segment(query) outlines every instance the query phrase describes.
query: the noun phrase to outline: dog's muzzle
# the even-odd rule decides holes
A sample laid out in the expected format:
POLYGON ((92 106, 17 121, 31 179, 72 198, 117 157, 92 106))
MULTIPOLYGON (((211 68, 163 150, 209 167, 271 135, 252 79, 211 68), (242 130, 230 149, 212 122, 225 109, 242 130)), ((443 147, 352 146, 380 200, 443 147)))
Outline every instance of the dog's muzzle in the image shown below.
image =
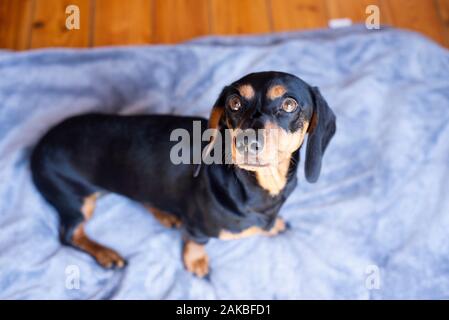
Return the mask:
POLYGON ((253 156, 257 156, 263 150, 264 144, 264 135, 248 134, 243 131, 236 136, 236 140, 235 142, 237 151, 242 155, 253 156))
POLYGON ((259 166, 263 166, 267 165, 265 157, 266 157, 264 148, 266 147, 265 134, 261 132, 256 133, 254 130, 243 130, 236 134, 234 142, 235 146, 236 153, 235 158, 236 164, 244 165, 259 166))

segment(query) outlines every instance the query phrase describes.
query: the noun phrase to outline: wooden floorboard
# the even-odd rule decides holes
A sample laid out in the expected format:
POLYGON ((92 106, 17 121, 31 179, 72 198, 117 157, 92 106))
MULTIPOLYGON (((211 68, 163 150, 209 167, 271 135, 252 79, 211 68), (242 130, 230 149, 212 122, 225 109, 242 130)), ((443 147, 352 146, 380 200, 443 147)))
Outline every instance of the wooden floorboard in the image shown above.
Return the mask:
POLYGON ((117 0, 95 0, 94 8, 93 37, 92 41, 94 46, 116 45, 141 44, 150 43, 152 38, 152 24, 153 8, 151 0, 133 0, 129 1, 117 0))
POLYGON ((449 24, 449 0, 436 0, 438 9, 440 13, 442 19, 445 24, 449 24))
POLYGON ((382 6, 380 0, 326 0, 329 19, 349 18, 355 23, 364 23, 369 15, 366 12, 366 8, 370 5, 375 5, 379 8, 380 12, 380 23, 385 24, 389 23, 389 16, 382 6))
POLYGON ((271 18, 269 10, 269 0, 211 0, 211 32, 214 34, 233 34, 256 33, 264 33, 272 31, 271 22, 271 18))
POLYGON ((287 31, 301 29, 321 28, 327 26, 327 14, 325 4, 325 0, 270 0, 272 18, 274 31, 287 31))
POLYGON ((427 0, 401 0, 387 1, 383 0, 383 3, 391 14, 392 24, 397 27, 414 30, 422 33, 436 41, 442 44, 445 44, 445 38, 444 27, 440 18, 435 1, 427 0))
POLYGON ((0 48, 3 48, 17 50, 29 49, 30 39, 31 18, 33 2, 32 0, 0 0, 0 48))
POLYGON ((154 22, 153 26, 154 32, 153 43, 174 43, 190 39, 195 37, 210 34, 210 4, 209 0, 192 0, 188 1, 182 0, 154 0, 154 22))
POLYGON ((90 0, 35 0, 34 9, 31 27, 31 48, 52 47, 85 47, 89 46, 89 34, 91 29, 90 22, 90 0), (66 26, 66 8, 70 5, 75 5, 79 7, 80 13, 80 30, 69 30, 66 26))
POLYGON ((435 0, 436 2, 438 12, 439 10, 440 17, 444 27, 445 39, 445 43, 448 48, 449 46, 449 0, 435 0))
POLYGON ((6 48, 20 50, 45 47, 79 47, 157 43, 176 43, 207 34, 218 34, 222 35, 263 33, 327 27, 329 19, 349 18, 355 23, 363 23, 367 17, 366 9, 368 5, 377 5, 380 9, 380 22, 402 28, 418 31, 438 42, 449 47, 449 0, 0 0, 0 48, 6 48), (65 26, 67 5, 78 5, 81 11, 81 30, 68 30, 65 26))

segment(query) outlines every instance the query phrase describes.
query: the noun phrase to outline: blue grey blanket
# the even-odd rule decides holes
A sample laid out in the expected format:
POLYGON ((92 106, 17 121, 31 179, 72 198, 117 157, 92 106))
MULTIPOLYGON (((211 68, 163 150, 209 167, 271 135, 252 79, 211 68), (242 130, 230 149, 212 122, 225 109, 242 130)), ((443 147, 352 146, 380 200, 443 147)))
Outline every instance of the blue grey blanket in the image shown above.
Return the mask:
POLYGON ((368 31, 360 27, 345 29, 281 34, 259 37, 205 38, 174 46, 153 46, 80 50, 51 49, 17 53, 0 51, 0 298, 68 298, 164 299, 227 298, 344 298, 367 299, 392 298, 449 298, 449 52, 418 34, 391 29, 368 31), (93 111, 125 114, 166 113, 207 116, 212 104, 223 86, 247 73, 262 70, 276 70, 290 72, 319 87, 337 116, 338 130, 326 153, 319 182, 311 185, 304 180, 302 171, 298 172, 300 184, 280 213, 292 225, 292 229, 276 238, 256 237, 238 241, 222 242, 214 239, 207 245, 212 271, 210 280, 199 279, 184 271, 180 258, 181 239, 178 231, 165 229, 140 205, 120 196, 111 194, 101 199, 87 230, 93 238, 119 251, 130 263, 123 271, 103 270, 87 254, 61 245, 58 239, 57 215, 38 193, 30 178, 29 157, 32 146, 49 127, 72 115, 93 111))

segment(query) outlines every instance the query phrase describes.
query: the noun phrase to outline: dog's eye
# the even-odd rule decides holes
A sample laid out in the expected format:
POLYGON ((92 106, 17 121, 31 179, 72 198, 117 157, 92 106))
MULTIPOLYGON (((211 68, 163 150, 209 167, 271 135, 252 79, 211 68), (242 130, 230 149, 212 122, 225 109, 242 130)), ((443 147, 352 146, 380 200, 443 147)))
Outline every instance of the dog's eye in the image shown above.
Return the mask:
POLYGON ((228 103, 229 108, 234 111, 238 111, 241 107, 242 106, 240 98, 238 96, 234 95, 229 98, 228 103))
POLYGON ((296 110, 298 106, 298 103, 292 98, 287 98, 282 102, 282 106, 281 106, 284 111, 290 113, 296 110))

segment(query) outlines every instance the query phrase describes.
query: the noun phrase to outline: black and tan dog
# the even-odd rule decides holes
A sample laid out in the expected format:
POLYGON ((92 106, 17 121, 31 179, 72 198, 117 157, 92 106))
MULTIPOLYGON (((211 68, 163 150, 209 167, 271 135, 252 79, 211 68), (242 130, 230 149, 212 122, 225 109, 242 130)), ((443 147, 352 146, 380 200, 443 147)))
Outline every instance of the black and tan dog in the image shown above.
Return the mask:
MULTIPOLYGON (((282 205, 296 185, 299 150, 307 132, 308 136, 305 164, 305 175, 308 181, 315 182, 319 176, 323 154, 336 129, 335 117, 318 90, 293 75, 279 72, 262 72, 250 74, 224 88, 213 108, 209 121, 201 118, 164 115, 126 116, 91 114, 77 116, 66 120, 50 130, 40 141, 33 151, 31 162, 33 180, 42 195, 59 212, 62 242, 91 254, 103 267, 124 267, 125 261, 117 252, 91 240, 85 233, 85 225, 94 212, 95 200, 104 192, 113 192, 126 196, 147 206, 163 224, 170 226, 180 226, 184 237, 183 260, 186 269, 201 277, 208 273, 208 259, 204 247, 209 238, 234 239, 257 234, 274 235, 285 230, 285 223, 277 216, 282 205), (194 120, 201 121, 203 131, 209 126, 224 135, 230 134, 232 160, 243 154, 253 161, 230 164, 173 164, 170 158, 171 148, 177 143, 169 140, 172 130, 181 128, 191 132, 194 120), (253 139, 240 139, 239 135, 247 129, 277 129, 279 139, 271 139, 265 133, 253 139)), ((214 144, 213 140, 207 148, 214 144)))

